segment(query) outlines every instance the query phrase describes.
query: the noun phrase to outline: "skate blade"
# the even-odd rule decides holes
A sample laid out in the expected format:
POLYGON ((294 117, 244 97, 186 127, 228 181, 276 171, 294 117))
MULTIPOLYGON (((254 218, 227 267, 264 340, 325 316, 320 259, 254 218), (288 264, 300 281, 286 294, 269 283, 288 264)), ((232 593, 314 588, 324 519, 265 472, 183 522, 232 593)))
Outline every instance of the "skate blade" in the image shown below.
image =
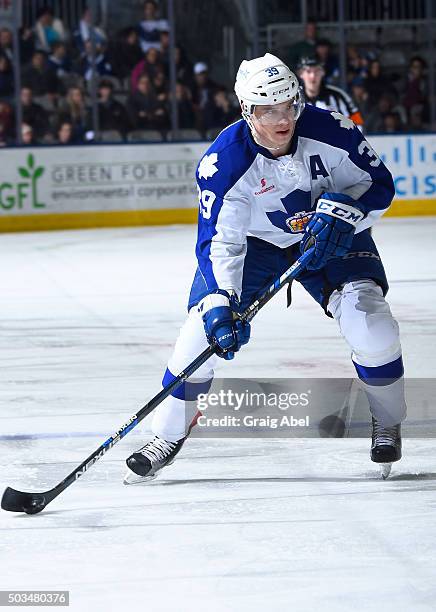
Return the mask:
POLYGON ((380 472, 383 480, 386 480, 389 476, 391 472, 392 467, 392 463, 382 463, 384 464, 380 464, 380 472))
POLYGON ((146 484, 150 482, 156 478, 158 474, 154 474, 149 476, 141 476, 136 474, 130 470, 124 475, 123 484, 128 485, 142 484, 146 484))
MULTIPOLYGON (((153 474, 149 476, 141 476, 135 473, 129 469, 125 475, 123 482, 125 485, 138 484, 146 484, 151 481, 155 479, 159 474, 162 468, 153 474)), ((167 467, 173 464, 175 460, 175 458, 167 463, 165 467, 167 467)))

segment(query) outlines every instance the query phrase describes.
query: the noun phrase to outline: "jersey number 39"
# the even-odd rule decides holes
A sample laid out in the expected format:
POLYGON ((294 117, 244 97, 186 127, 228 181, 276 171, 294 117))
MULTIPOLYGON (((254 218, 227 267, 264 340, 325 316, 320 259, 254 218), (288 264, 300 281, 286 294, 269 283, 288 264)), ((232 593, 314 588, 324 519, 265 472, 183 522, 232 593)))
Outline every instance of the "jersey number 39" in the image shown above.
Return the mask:
POLYGON ((216 198, 216 196, 213 192, 209 190, 205 190, 201 191, 198 188, 199 196, 199 207, 200 213, 204 219, 210 219, 211 217, 212 206, 216 198))

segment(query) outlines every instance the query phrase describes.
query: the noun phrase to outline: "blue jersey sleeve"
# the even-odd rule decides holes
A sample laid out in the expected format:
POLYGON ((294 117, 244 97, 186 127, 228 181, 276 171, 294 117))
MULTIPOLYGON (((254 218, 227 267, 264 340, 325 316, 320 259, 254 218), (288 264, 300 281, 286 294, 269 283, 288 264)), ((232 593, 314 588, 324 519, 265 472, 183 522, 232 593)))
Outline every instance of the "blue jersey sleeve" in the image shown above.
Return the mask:
MULTIPOLYGON (((242 284, 242 272, 246 249, 246 239, 250 216, 250 205, 247 197, 239 187, 238 183, 252 163, 254 158, 252 152, 244 143, 244 130, 238 129, 227 135, 227 140, 214 143, 200 161, 196 172, 199 200, 198 231, 196 253, 200 270, 209 293, 219 289, 240 293, 242 284)), ((227 129, 232 130, 233 126, 227 129)))
POLYGON ((389 207, 395 194, 395 189, 392 175, 380 158, 376 152, 358 129, 354 128, 350 134, 348 153, 350 161, 355 165, 369 174, 372 182, 368 190, 358 198, 363 205, 367 214, 376 210, 384 210, 389 207))
POLYGON ((307 107, 302 115, 302 122, 298 132, 314 140, 318 140, 336 148, 342 149, 344 153, 342 161, 331 173, 335 184, 335 191, 348 194, 361 202, 367 216, 374 212, 377 215, 388 208, 393 198, 395 191, 392 175, 369 143, 351 120, 338 112, 333 112, 307 107))

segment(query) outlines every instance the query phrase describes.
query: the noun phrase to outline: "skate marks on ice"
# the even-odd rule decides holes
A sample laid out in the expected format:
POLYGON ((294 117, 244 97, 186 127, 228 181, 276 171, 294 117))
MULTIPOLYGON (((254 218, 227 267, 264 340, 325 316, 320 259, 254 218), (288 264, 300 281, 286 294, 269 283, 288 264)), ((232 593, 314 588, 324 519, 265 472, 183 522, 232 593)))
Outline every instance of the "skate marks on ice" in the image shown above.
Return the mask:
MULTIPOLYGON (((158 476, 153 482, 154 486, 161 485, 165 486, 174 485, 201 484, 208 484, 212 485, 221 484, 252 483, 310 483, 315 483, 319 482, 332 483, 371 482, 380 478, 380 474, 376 469, 371 472, 360 475, 344 477, 336 477, 332 476, 320 477, 313 476, 291 477, 252 477, 244 478, 240 477, 228 478, 205 478, 173 479, 163 478, 158 476)), ((436 473, 416 473, 392 474, 392 471, 389 476, 389 481, 435 481, 436 486, 436 473)), ((425 490, 432 490, 431 486, 425 490)), ((144 483, 145 487, 149 483, 144 483)))
MULTIPOLYGON (((215 442, 188 441, 177 461, 151 484, 129 489, 122 484, 125 458, 142 442, 133 432, 40 515, 31 516, 0 512, 3 582, 10 588, 71 588, 73 612, 94 612, 103 608, 136 612, 140 601, 151 611, 210 612, 319 611, 412 612, 435 610, 436 536, 434 525, 436 452, 433 441, 406 440, 403 459, 393 467, 389 480, 382 481, 369 458, 370 440, 301 440, 284 446, 281 441, 215 442)), ((195 263, 192 253, 196 228, 149 228, 75 232, 56 232, 2 237, 2 249, 10 264, 3 267, 3 343, 8 379, 2 390, 2 434, 69 431, 107 432, 138 408, 159 382, 163 367, 184 314, 186 295, 195 263), (35 282, 36 247, 50 251, 35 282), (162 280, 176 259, 180 273, 172 278, 171 294, 162 280), (8 366, 13 342, 14 367, 8 366), (57 287, 45 277, 55 274, 57 287), (170 322, 162 327, 163 311, 170 322), (149 346, 143 353, 136 343, 149 346)), ((390 302, 401 326, 407 376, 434 376, 434 293, 430 284, 420 285, 418 280, 434 278, 436 220, 387 219, 373 230, 391 281, 390 302), (413 257, 398 257, 399 245, 408 243, 413 257), (394 281, 415 278, 413 285, 394 281)), ((283 296, 259 317, 255 337, 234 363, 240 376, 289 376, 293 366, 280 366, 289 358, 305 362, 299 376, 324 376, 350 371, 349 354, 334 326, 304 294, 296 291, 295 309, 285 310, 283 296), (312 370, 320 354, 317 337, 331 337, 329 360, 312 370), (284 330, 289 330, 289 343, 283 342, 284 330)), ((0 447, 0 484, 38 491, 53 486, 101 442, 101 437, 83 439, 22 441, 23 446, 2 440, 0 447)))
MULTIPOLYGON (((63 565, 68 567, 74 612, 90 612, 103 606, 135 612, 138 599, 147 599, 147 609, 159 612, 172 610, 196 612, 260 612, 266 610, 326 610, 336 612, 344 610, 343 601, 360 611, 378 610, 368 606, 369 585, 377 582, 376 558, 388 567, 378 588, 377 604, 387 612, 422 612, 434 589, 431 585, 436 567, 433 558, 435 540, 433 532, 435 474, 429 470, 429 481, 421 481, 421 473, 435 457, 431 440, 405 444, 404 473, 414 479, 381 482, 369 459, 369 439, 251 440, 189 439, 174 464, 148 485, 129 488, 122 484, 125 457, 138 445, 138 437, 132 434, 106 457, 40 515, 32 516, 1 513, 1 540, 10 552, 2 578, 14 587, 19 577, 39 586, 65 585, 63 565), (32 571, 21 569, 32 549, 32 571), (138 559, 154 559, 146 572, 138 559), (427 538, 418 537, 424 528, 427 538), (57 564, 46 559, 65 560, 57 564)), ((18 462, 7 468, 16 485, 25 484, 36 490, 44 480, 48 487, 59 480, 70 464, 98 443, 89 439, 62 440, 52 439, 34 440, 22 449, 21 462, 32 464, 32 477, 18 462)), ((0 453, 0 462, 7 466, 12 448, 0 453)))
MULTIPOLYGON (((53 503, 53 508, 45 510, 44 514, 79 512, 87 513, 91 507, 108 505, 107 510, 123 507, 112 504, 119 497, 133 501, 140 499, 145 508, 157 497, 165 505, 171 506, 173 495, 167 492, 173 490, 179 504, 190 503, 203 505, 205 496, 210 501, 210 492, 218 495, 221 502, 231 500, 257 503, 264 498, 263 491, 267 490, 271 496, 289 500, 301 498, 370 497, 382 494, 393 494, 436 490, 436 472, 410 470, 411 461, 397 463, 388 481, 381 481, 376 464, 371 464, 368 455, 368 440, 295 440, 291 441, 263 440, 250 441, 234 440, 197 440, 191 439, 186 445, 174 464, 168 467, 153 481, 135 486, 140 492, 133 494, 120 490, 125 459, 130 450, 123 444, 86 474, 83 479, 53 503), (186 495, 191 501, 183 501, 186 495)), ((71 448, 71 441, 64 440, 62 445, 55 444, 55 440, 43 440, 35 446, 19 444, 22 458, 8 464, 8 485, 37 492, 50 487, 68 473, 77 464, 82 453, 86 453, 88 446, 98 442, 81 441, 80 448, 71 448), (35 448, 41 457, 40 461, 34 460, 35 448), (52 458, 57 452, 61 458, 58 462, 52 458)), ((136 447, 138 441, 134 440, 130 443, 136 447)))

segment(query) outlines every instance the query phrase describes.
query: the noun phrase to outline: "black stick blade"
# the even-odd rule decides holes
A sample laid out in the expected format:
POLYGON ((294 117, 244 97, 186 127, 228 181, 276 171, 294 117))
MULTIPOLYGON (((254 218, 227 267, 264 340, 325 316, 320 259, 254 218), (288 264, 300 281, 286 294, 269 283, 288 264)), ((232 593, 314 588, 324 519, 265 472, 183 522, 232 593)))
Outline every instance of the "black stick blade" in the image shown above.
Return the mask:
POLYGON ((21 492, 9 487, 7 487, 4 492, 1 502, 1 508, 4 510, 14 512, 24 512, 28 514, 34 514, 38 513, 44 509, 47 503, 44 494, 21 492))

